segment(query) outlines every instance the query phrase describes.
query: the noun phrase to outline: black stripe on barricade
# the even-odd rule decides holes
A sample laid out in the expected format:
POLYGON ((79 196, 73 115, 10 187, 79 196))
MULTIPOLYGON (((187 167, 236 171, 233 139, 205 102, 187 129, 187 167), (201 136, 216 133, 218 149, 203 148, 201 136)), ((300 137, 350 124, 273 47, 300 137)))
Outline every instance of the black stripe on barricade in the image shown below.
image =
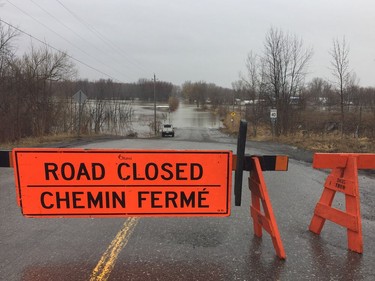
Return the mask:
POLYGON ((0 167, 11 167, 11 151, 7 150, 0 150, 0 167))
POLYGON ((278 156, 264 156, 260 158, 259 158, 261 166, 263 171, 271 171, 276 170, 276 157, 278 156))
POLYGON ((261 156, 255 155, 245 155, 244 164, 243 170, 248 171, 254 170, 253 169, 253 163, 251 159, 253 157, 257 157, 259 160, 262 170, 263 171, 287 171, 288 169, 288 157, 283 155, 265 155, 261 156), (278 158, 282 159, 283 161, 277 165, 278 158))
POLYGON ((235 179, 234 188, 235 202, 235 206, 241 206, 242 189, 243 169, 245 153, 246 140, 247 132, 247 122, 243 120, 240 121, 239 133, 237 143, 237 156, 236 160, 235 179))

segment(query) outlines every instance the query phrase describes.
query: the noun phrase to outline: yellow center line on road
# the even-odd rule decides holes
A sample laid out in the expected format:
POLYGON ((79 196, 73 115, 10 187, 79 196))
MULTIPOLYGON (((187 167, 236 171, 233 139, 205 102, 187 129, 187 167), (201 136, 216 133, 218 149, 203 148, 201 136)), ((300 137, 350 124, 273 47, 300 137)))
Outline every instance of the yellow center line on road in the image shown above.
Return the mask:
POLYGON ((118 233, 102 256, 96 267, 94 269, 90 277, 90 281, 104 281, 109 278, 110 274, 113 269, 119 254, 124 247, 125 247, 139 220, 139 218, 131 218, 127 219, 118 233))

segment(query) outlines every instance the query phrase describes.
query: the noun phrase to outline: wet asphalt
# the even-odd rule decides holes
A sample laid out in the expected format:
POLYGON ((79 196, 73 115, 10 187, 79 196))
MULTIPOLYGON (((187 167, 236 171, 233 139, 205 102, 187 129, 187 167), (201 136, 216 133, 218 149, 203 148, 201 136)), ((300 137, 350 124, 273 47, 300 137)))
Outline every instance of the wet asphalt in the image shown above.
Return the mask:
MULTIPOLYGON (((327 172, 311 169, 311 153, 287 146, 273 143, 259 143, 247 142, 246 153, 259 155, 284 154, 291 156, 288 172, 264 172, 265 179, 287 258, 281 261, 276 255, 269 235, 265 231, 262 238, 255 237, 249 212, 250 193, 247 187, 248 173, 244 173, 242 203, 238 208, 232 202, 231 216, 224 218, 206 217, 184 218, 138 218, 130 232, 129 218, 41 219, 23 218, 17 205, 14 185, 13 170, 9 168, 0 168, 0 280, 205 280, 375 280, 375 185, 373 175, 359 174, 364 254, 358 254, 348 250, 346 232, 344 228, 327 221, 320 236, 311 233, 308 228, 316 204, 320 197, 327 172), (126 235, 116 253, 108 253, 107 267, 97 267, 122 230, 126 235), (98 276, 96 269, 104 273, 98 276)), ((177 128, 175 138, 138 139, 105 139, 89 143, 81 141, 71 144, 55 144, 55 146, 95 148, 160 149, 222 149, 236 151, 236 139, 215 129, 203 128, 177 128)), ((334 203, 337 208, 345 208, 344 197, 337 194, 334 203)))

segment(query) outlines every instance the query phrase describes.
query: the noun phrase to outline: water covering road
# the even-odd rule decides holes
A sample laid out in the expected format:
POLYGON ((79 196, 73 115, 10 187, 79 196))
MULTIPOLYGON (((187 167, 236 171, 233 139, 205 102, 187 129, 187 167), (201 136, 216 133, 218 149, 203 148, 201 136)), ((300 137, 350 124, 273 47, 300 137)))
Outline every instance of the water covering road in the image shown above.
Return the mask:
MULTIPOLYGON (((360 173, 361 206, 364 244, 364 253, 360 255, 347 250, 346 230, 327 221, 320 236, 312 234, 308 229, 315 205, 321 194, 327 172, 312 169, 311 164, 297 159, 291 159, 288 172, 266 172, 265 177, 287 256, 287 260, 280 260, 276 257, 270 237, 264 232, 262 239, 254 237, 249 211, 250 192, 244 187, 242 207, 235 207, 232 202, 232 215, 227 218, 129 218, 63 219, 29 219, 22 217, 15 200, 13 169, 0 167, 0 280, 205 280, 375 280, 375 187, 373 178, 360 173)), ((190 118, 186 112, 180 117, 173 116, 177 129, 175 138, 151 139, 120 139, 80 145, 85 148, 174 149, 223 149, 236 151, 236 140, 216 130, 220 125, 209 125, 204 120, 201 126, 184 121, 190 118)), ((298 150, 275 144, 258 144, 249 142, 246 148, 248 154, 269 154, 289 151, 298 158, 298 150)), ((342 208, 344 204, 343 197, 336 195, 335 205, 342 208)), ((245 187, 248 174, 244 174, 245 187)))

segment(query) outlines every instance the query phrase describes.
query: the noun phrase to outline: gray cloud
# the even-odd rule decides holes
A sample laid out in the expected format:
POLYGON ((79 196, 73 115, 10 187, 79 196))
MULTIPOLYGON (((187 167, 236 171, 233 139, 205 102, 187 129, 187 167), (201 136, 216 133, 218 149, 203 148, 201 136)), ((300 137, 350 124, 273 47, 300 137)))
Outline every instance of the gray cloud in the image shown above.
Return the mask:
MULTIPOLYGON (((159 79, 179 84, 187 80, 202 80, 231 88, 231 83, 238 78, 238 73, 244 70, 245 59, 248 52, 262 53, 265 34, 272 25, 303 38, 306 45, 314 48, 309 77, 329 78, 330 74, 328 67, 330 59, 328 51, 332 48, 332 38, 345 36, 350 46, 350 66, 357 74, 363 86, 375 86, 373 71, 375 46, 374 19, 375 2, 371 1, 338 0, 328 1, 319 0, 311 1, 292 0, 280 1, 275 0, 257 1, 236 0, 232 1, 218 0, 201 1, 183 0, 134 1, 60 0, 69 10, 73 11, 80 21, 66 10, 58 1, 48 0, 7 0, 0 2, 0 17, 23 30, 61 50, 65 50, 74 57, 105 72, 123 82, 131 82, 141 78, 151 78, 155 72, 159 79), (8 3, 11 2, 55 31, 55 34, 8 3), (56 18, 75 31, 75 33, 59 23, 56 18), (54 18, 38 7, 35 3, 47 10, 54 18), (61 38, 57 34, 80 48, 78 49, 61 38)), ((81 78, 97 79, 103 76, 77 63, 81 78)), ((30 38, 25 35, 18 39, 20 54, 30 47, 30 38)), ((34 46, 40 44, 33 41, 34 46)))

